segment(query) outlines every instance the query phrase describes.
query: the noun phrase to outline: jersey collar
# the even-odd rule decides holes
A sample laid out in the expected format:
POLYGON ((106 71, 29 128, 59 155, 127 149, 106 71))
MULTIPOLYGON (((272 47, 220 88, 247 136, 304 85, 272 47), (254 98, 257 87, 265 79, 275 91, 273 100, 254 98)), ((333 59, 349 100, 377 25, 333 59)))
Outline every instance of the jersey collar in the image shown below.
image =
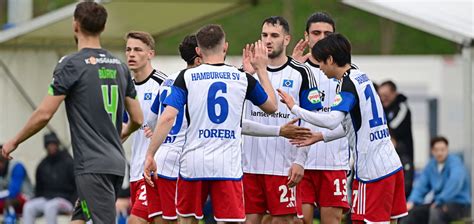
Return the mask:
POLYGON ((320 66, 314 63, 309 59, 307 59, 306 62, 307 63, 311 66, 316 68, 320 68, 320 66))
POLYGON ((286 63, 285 63, 279 67, 273 68, 271 68, 267 66, 267 71, 270 72, 277 72, 282 70, 289 64, 292 59, 293 61, 293 59, 287 56, 287 60, 286 63))
POLYGON ((133 80, 136 86, 137 85, 141 85, 146 83, 153 75, 153 73, 154 75, 156 71, 154 68, 152 71, 146 79, 140 82, 136 82, 136 81, 134 78, 133 80))

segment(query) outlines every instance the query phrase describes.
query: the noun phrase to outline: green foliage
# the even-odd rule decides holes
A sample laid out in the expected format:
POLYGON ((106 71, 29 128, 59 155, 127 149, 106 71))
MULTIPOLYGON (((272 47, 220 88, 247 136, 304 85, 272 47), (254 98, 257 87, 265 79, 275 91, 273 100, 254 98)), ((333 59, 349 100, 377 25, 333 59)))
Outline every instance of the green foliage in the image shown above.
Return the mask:
MULTIPOLYGON (((347 36, 350 40, 353 46, 353 54, 381 54, 381 33, 382 27, 386 25, 387 21, 382 20, 377 16, 355 8, 345 5, 339 1, 333 0, 293 0, 292 23, 290 28, 293 38, 292 43, 288 48, 288 52, 291 52, 294 45, 303 36, 306 20, 309 15, 317 11, 323 11, 327 12, 335 19, 337 26, 337 31, 347 36)), ((178 54, 177 47, 184 36, 197 30, 203 25, 210 23, 214 23, 221 24, 227 33, 227 39, 229 43, 229 54, 234 55, 239 55, 243 46, 258 39, 261 27, 261 21, 267 17, 274 15, 283 15, 284 7, 284 0, 260 0, 258 4, 242 11, 233 13, 221 18, 208 21, 200 21, 187 28, 171 34, 157 37, 157 53, 161 55, 178 54)), ((401 24, 396 23, 394 30, 393 47, 390 54, 453 54, 457 52, 457 47, 455 43, 401 24)))

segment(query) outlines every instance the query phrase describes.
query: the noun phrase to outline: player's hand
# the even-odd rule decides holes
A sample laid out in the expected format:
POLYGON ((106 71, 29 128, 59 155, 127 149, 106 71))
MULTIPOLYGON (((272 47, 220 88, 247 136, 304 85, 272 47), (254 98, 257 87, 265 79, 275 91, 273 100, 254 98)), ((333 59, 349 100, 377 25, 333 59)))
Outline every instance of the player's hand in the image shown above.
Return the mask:
POLYGON ((151 138, 153 134, 153 131, 150 127, 146 126, 144 128, 144 134, 146 138, 151 138))
POLYGON ((413 202, 407 202, 406 207, 407 205, 407 211, 410 211, 412 208, 413 210, 414 204, 413 202))
POLYGON ((260 70, 265 70, 267 69, 268 61, 268 54, 266 46, 265 46, 261 40, 256 41, 251 47, 250 62, 255 71, 260 70))
POLYGON ((255 73, 255 69, 253 67, 251 63, 251 53, 252 55, 251 47, 253 44, 252 45, 248 44, 246 44, 242 51, 242 67, 245 72, 250 74, 254 74, 255 73))
POLYGON ((324 140, 321 132, 313 132, 315 133, 311 133, 310 136, 302 139, 292 139, 291 138, 290 143, 298 147, 304 147, 309 146, 316 143, 321 141, 324 140))
POLYGON ((154 187, 154 184, 153 179, 156 178, 156 172, 157 168, 156 167, 156 163, 153 157, 149 156, 146 156, 144 167, 144 176, 145 180, 150 186, 154 187), (152 176, 153 174, 153 178, 152 176))
POLYGON ((311 136, 311 130, 307 128, 295 125, 295 123, 299 121, 301 119, 297 118, 296 118, 282 126, 280 128, 279 136, 281 136, 290 139, 304 139, 310 136, 311 136))
POLYGON ((311 53, 304 54, 305 49, 308 47, 309 42, 306 38, 305 40, 301 39, 296 45, 294 49, 293 48, 292 58, 296 60, 301 63, 305 63, 311 55, 311 53))
POLYGON ((304 175, 304 167, 301 166, 301 165, 294 163, 293 163, 289 170, 288 179, 289 179, 288 184, 287 182, 288 187, 293 187, 297 185, 302 179, 304 175))
POLYGON ((289 109, 291 110, 295 104, 295 102, 292 96, 287 93, 281 89, 277 89, 277 91, 281 99, 279 100, 283 103, 286 104, 289 109))
POLYGON ((12 140, 10 140, 3 145, 1 149, 2 151, 2 155, 5 159, 6 158, 10 160, 14 158, 9 155, 14 151, 15 151, 18 145, 12 140))

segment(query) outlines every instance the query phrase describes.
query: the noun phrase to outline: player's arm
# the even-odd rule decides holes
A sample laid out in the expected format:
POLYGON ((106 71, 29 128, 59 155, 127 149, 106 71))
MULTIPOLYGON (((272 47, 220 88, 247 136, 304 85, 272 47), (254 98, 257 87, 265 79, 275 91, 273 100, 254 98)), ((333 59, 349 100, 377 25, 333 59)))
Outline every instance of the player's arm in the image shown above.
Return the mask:
POLYGON ((163 105, 166 105, 165 109, 159 117, 148 148, 145 159, 144 172, 144 177, 148 184, 154 187, 154 184, 151 177, 152 173, 156 173, 156 163, 154 159, 154 156, 161 145, 169 133, 173 125, 177 115, 180 109, 184 109, 184 107, 187 102, 187 90, 184 78, 185 69, 178 75, 172 87, 171 92, 169 96, 164 99, 163 105))
POLYGON ((251 54, 251 63, 257 74, 261 85, 263 89, 268 97, 266 101, 262 104, 258 105, 264 112, 271 114, 277 111, 278 107, 276 98, 274 90, 272 85, 269 79, 267 69, 268 60, 267 49, 260 39, 253 46, 253 54, 251 54))
POLYGON ((129 117, 129 122, 125 125, 123 127, 121 135, 122 141, 125 141, 130 135, 132 133, 140 128, 143 123, 143 114, 138 100, 130 97, 125 97, 125 107, 128 113, 129 117))
POLYGON ((5 143, 2 148, 2 155, 6 158, 12 159, 10 155, 20 144, 35 134, 39 131, 46 126, 64 100, 66 96, 64 95, 53 96, 48 94, 43 100, 38 107, 33 113, 28 120, 26 124, 17 135, 5 143))
POLYGON ((294 124, 300 119, 294 119, 282 126, 278 126, 268 125, 256 122, 250 120, 244 119, 242 122, 242 134, 251 136, 264 137, 276 137, 281 136, 290 139, 295 139, 297 138, 302 139, 310 136, 311 132, 309 128, 301 127, 294 124))

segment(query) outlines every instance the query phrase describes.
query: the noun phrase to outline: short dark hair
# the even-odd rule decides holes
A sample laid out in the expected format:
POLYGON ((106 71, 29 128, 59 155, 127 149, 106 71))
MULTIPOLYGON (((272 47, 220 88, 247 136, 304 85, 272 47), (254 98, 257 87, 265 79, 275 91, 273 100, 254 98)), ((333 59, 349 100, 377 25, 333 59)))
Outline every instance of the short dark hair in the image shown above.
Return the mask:
POLYGON ((214 24, 210 24, 203 27, 197 32, 196 37, 198 46, 203 49, 208 50, 215 48, 219 43, 225 39, 225 33, 223 29, 220 25, 214 24))
POLYGON ((179 50, 181 57, 185 62, 186 60, 187 65, 193 65, 194 63, 194 59, 198 56, 196 51, 197 43, 196 35, 192 34, 193 35, 189 35, 185 36, 179 46, 179 50))
POLYGON ((312 55, 316 60, 320 62, 324 62, 331 56, 336 64, 340 67, 351 63, 351 45, 348 39, 341 34, 337 33, 333 33, 320 40, 313 46, 312 51, 312 55))
POLYGON ((396 92, 397 91, 397 87, 395 83, 393 81, 389 80, 387 80, 380 84, 380 87, 384 86, 388 86, 393 92, 396 92))
POLYGON ((155 43, 154 39, 150 33, 141 31, 131 31, 127 33, 125 37, 126 40, 130 39, 130 38, 139 40, 149 47, 152 50, 156 49, 155 48, 155 43))
POLYGON ((439 136, 432 138, 430 142, 430 144, 431 150, 435 144, 439 142, 443 142, 448 146, 449 144, 448 139, 443 136, 439 136))
POLYGON ((334 33, 336 30, 336 26, 334 21, 328 13, 324 12, 316 12, 309 16, 306 22, 306 32, 309 32, 309 29, 312 23, 316 23, 321 22, 330 24, 332 27, 334 33))
POLYGON ((105 8, 101 5, 90 0, 87 0, 76 5, 76 8, 74 12, 74 20, 80 24, 81 31, 91 35, 98 35, 104 30, 107 17, 107 12, 105 8))
POLYGON ((286 33, 289 34, 290 32, 289 24, 287 20, 284 17, 280 16, 272 16, 268 18, 267 18, 263 21, 262 26, 265 24, 272 24, 273 26, 277 25, 281 25, 286 33))

